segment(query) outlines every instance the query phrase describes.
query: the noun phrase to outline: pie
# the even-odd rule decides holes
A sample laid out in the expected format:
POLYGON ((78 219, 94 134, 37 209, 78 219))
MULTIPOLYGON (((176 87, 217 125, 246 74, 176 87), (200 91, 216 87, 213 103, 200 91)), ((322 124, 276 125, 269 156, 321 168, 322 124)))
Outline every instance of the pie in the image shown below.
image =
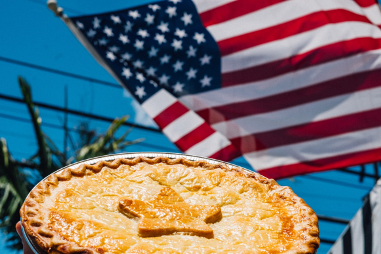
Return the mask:
POLYGON ((48 253, 63 253, 67 254, 90 253, 111 254, 144 253, 208 253, 273 254, 277 253, 300 254, 315 253, 320 244, 317 216, 311 208, 288 187, 282 187, 272 180, 255 173, 249 173, 240 168, 230 168, 225 163, 213 164, 203 161, 192 161, 185 158, 170 159, 165 157, 148 158, 138 157, 131 159, 118 159, 111 161, 101 161, 93 165, 83 164, 76 168, 67 168, 41 181, 30 193, 20 211, 23 228, 30 239, 48 253))

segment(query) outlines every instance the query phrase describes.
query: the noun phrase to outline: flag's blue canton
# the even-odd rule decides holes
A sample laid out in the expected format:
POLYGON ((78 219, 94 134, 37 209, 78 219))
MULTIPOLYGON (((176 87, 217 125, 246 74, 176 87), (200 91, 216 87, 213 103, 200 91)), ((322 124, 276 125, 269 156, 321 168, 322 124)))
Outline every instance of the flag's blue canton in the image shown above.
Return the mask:
POLYGON ((126 87, 139 101, 143 102, 156 92, 163 87, 177 97, 182 95, 197 93, 219 88, 221 84, 219 48, 213 38, 203 26, 193 3, 189 0, 170 0, 105 14, 73 18, 73 22, 105 60, 126 87))

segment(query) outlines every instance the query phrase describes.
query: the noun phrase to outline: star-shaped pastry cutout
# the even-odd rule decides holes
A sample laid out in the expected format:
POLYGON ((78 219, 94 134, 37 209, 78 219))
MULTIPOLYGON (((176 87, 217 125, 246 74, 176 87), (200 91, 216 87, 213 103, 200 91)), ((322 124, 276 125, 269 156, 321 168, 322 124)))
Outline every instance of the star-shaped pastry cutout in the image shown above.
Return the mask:
POLYGON ((210 238, 214 237, 213 230, 206 223, 213 223, 221 219, 222 215, 220 207, 215 205, 191 205, 185 202, 174 190, 169 187, 164 187, 156 197, 151 201, 145 202, 146 201, 127 199, 120 199, 118 207, 120 212, 131 218, 135 217, 140 218, 138 225, 138 232, 141 237, 152 237, 177 233, 181 233, 191 235, 195 235, 210 238))

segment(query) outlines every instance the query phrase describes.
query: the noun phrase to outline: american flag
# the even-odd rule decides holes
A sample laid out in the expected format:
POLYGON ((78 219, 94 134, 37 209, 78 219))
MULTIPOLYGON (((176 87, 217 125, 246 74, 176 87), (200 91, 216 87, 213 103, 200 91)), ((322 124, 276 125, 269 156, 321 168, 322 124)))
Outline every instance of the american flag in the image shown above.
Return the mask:
POLYGON ((381 179, 380 179, 369 194, 364 199, 364 203, 350 222, 328 253, 329 254, 380 254, 381 252, 381 179))
POLYGON ((99 63, 103 66, 134 96, 172 142, 186 153, 205 156, 227 161, 243 155, 255 170, 268 177, 279 178, 365 163, 381 159, 381 70, 381 12, 376 2, 371 0, 267 0, 168 0, 110 13, 64 19, 68 26, 99 63))

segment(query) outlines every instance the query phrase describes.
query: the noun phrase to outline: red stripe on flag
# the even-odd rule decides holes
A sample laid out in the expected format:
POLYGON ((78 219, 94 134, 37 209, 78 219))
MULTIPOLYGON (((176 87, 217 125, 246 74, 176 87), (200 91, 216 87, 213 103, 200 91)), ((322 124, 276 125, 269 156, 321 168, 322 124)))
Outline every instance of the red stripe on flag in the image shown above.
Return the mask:
POLYGON ((203 124, 198 127, 175 142, 175 144, 180 150, 185 151, 189 149, 191 147, 200 142, 214 133, 215 133, 215 130, 211 128, 208 124, 204 122, 203 124))
POLYGON ((377 4, 378 4, 378 2, 374 0, 354 0, 358 5, 364 8, 377 4))
POLYGON ((254 12, 259 10, 284 1, 286 0, 278 0, 256 1, 238 0, 215 8, 204 12, 199 14, 199 15, 204 26, 206 27, 227 21, 249 13, 254 12))
POLYGON ((252 67, 232 72, 222 73, 222 86, 225 87, 243 84, 262 80, 305 68, 324 63, 332 60, 336 60, 372 50, 379 49, 381 48, 381 39, 369 38, 357 38, 351 40, 343 41, 331 44, 291 57, 252 67))
POLYGON ((298 34, 315 29, 322 26, 330 24, 353 21, 357 21, 367 23, 371 23, 365 16, 353 13, 346 10, 332 10, 326 11, 316 12, 288 22, 260 30, 255 31, 231 38, 219 41, 218 43, 222 57, 239 51, 241 51, 256 46, 298 34))
POLYGON ((230 145, 220 150, 214 154, 209 156, 211 158, 212 158, 224 161, 230 161, 241 156, 242 155, 236 148, 236 147, 231 144, 230 145))
POLYGON ((331 80, 303 88, 258 99, 230 104, 202 110, 195 112, 210 124, 214 124, 220 122, 234 119, 251 115, 264 113, 283 109, 336 96, 381 86, 381 69, 371 70, 373 71, 362 72, 331 80))
POLYGON ((154 120, 159 126, 162 130, 164 128, 179 117, 189 111, 189 109, 187 108, 182 104, 178 101, 177 101, 167 108, 154 118, 154 120))
POLYGON ((280 146, 287 145, 329 137, 346 133, 358 131, 381 126, 381 108, 372 110, 366 111, 353 114, 315 122, 308 123, 261 133, 257 133, 233 139, 231 141, 235 146, 240 148, 243 154, 272 148, 280 146))
POLYGON ((316 160, 287 165, 283 166, 275 167, 259 171, 259 173, 269 178, 279 179, 293 176, 298 175, 329 170, 336 168, 341 168, 373 162, 381 160, 381 148, 380 148, 370 150, 358 152, 337 156, 316 160))

